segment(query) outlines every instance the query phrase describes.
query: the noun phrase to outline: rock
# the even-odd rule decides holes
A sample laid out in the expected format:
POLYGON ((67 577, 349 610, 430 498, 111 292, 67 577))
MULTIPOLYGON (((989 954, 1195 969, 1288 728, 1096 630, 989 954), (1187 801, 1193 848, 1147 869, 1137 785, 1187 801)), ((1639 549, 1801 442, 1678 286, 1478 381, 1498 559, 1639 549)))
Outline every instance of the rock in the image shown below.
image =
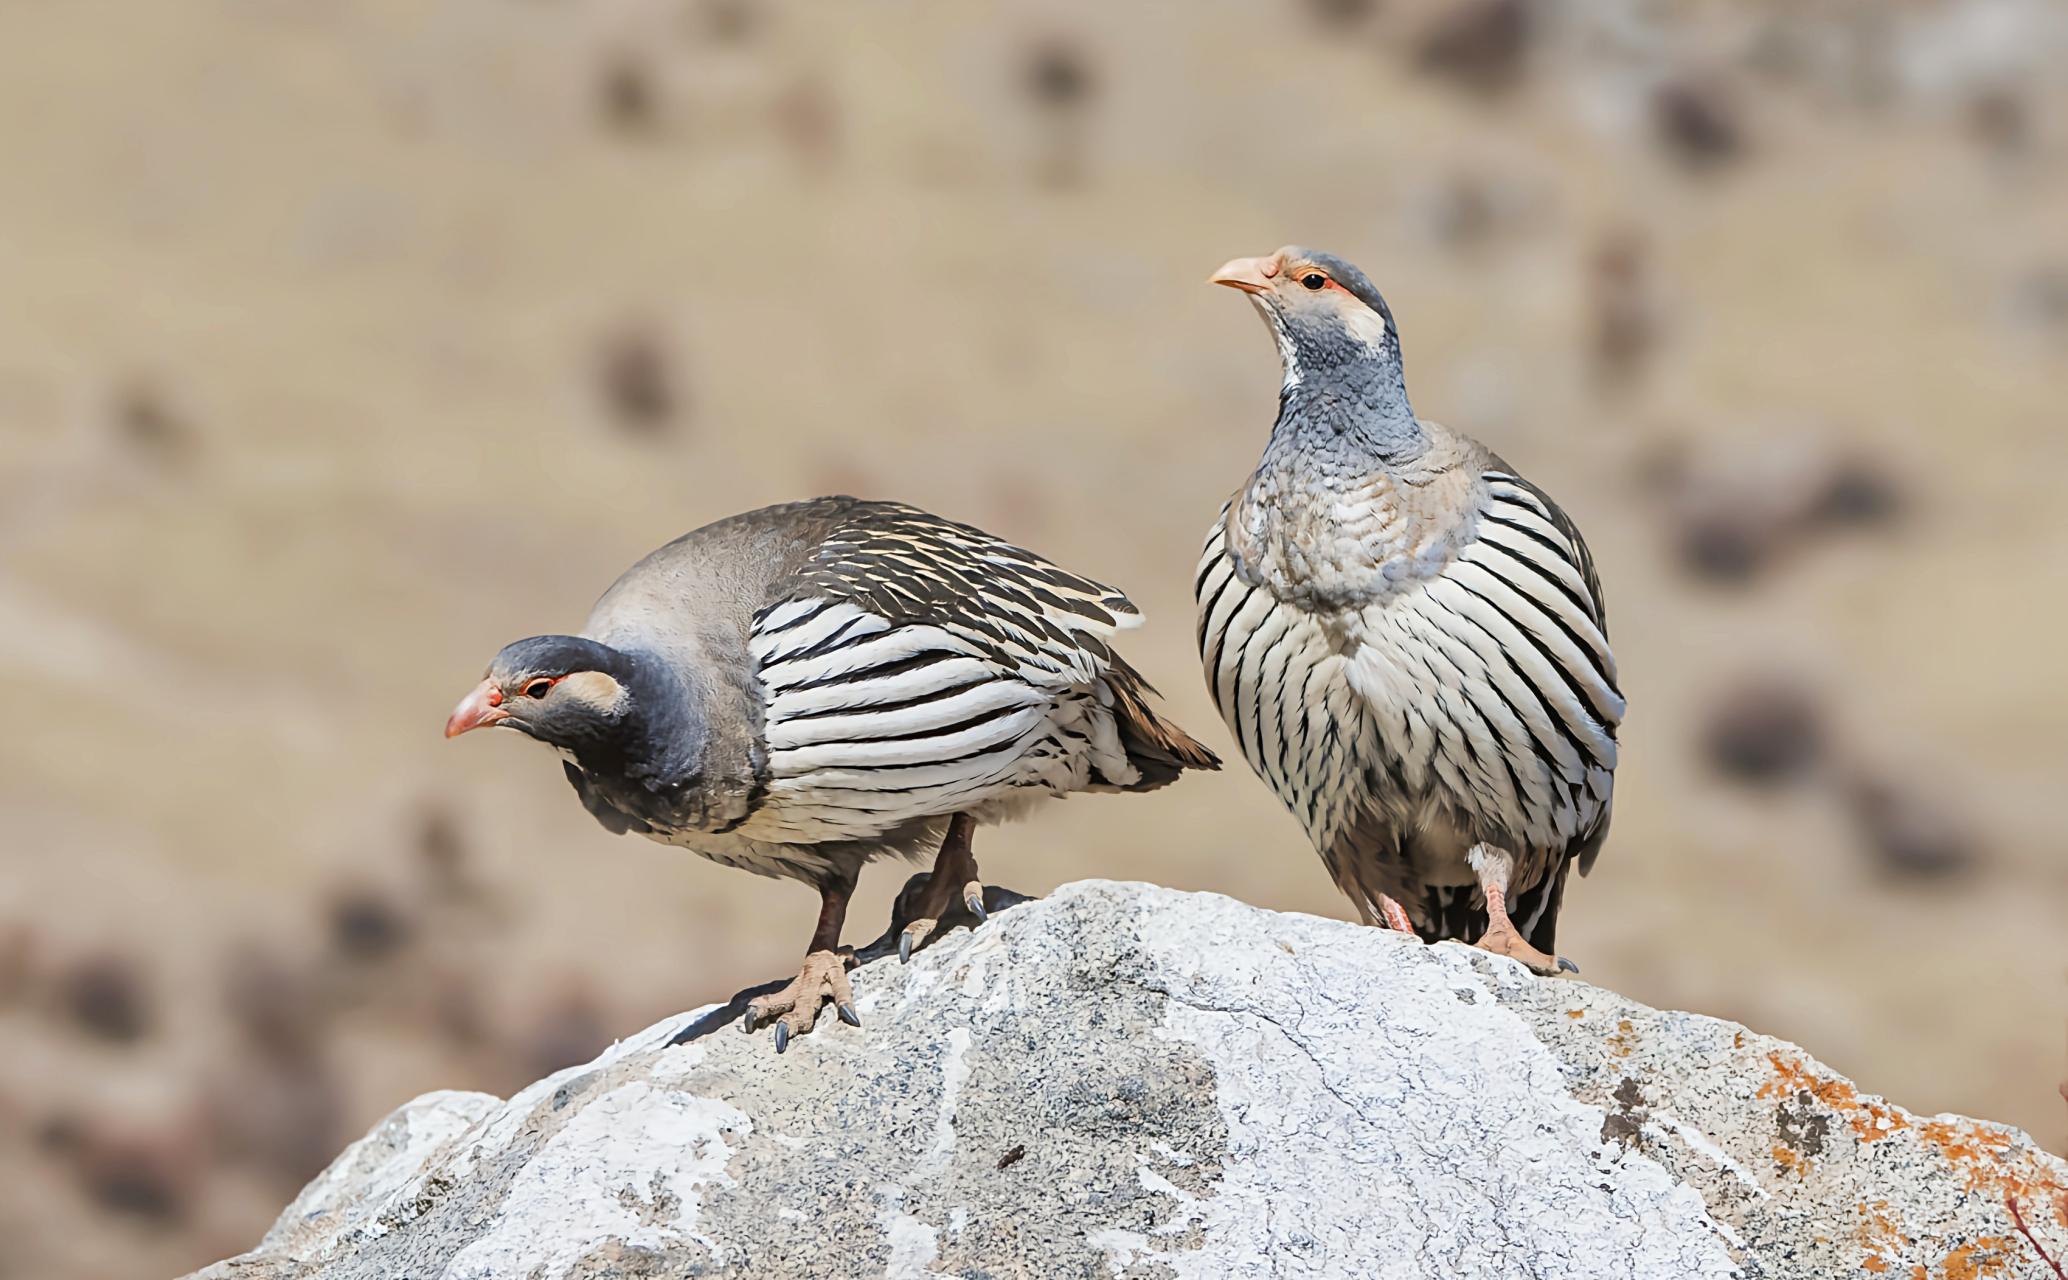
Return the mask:
POLYGON ((1795 1047, 1709 1017, 1653 1010, 1575 980, 1538 979, 1508 959, 1329 920, 1257 909, 1217 896, 1094 880, 947 935, 907 966, 876 958, 852 974, 864 1028, 844 1027, 829 1012, 783 1056, 732 1029, 737 1005, 680 1015, 501 1102, 484 1094, 434 1093, 397 1110, 305 1190, 254 1252, 196 1273, 211 1280, 372 1277, 1324 1276, 1773 1277, 2050 1275, 2034 1248, 2068 1256, 2068 1166, 2013 1129, 1956 1116, 1922 1119, 1857 1090, 1795 1047))

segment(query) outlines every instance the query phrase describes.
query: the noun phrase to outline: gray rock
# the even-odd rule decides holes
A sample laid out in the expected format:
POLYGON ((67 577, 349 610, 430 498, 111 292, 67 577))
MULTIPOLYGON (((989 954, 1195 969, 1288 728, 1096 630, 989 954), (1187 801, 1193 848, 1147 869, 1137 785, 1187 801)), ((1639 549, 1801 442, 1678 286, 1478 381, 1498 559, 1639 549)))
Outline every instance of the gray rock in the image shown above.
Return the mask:
POLYGON ((2013 1129, 1955 1116, 1922 1119, 1858 1091, 1795 1047, 1704 1016, 1656 1011, 1577 981, 1538 979, 1513 962, 1460 946, 1141 885, 1085 881, 946 937, 905 966, 877 959, 852 974, 864 1029, 846 1028, 830 1014, 780 1057, 717 1009, 681 1015, 502 1101, 475 1093, 428 1094, 391 1115, 305 1190, 255 1251, 196 1274, 219 1280, 300 1277, 1026 1277, 1441 1276, 1620 1277, 2033 1276, 2052 1274, 2010 1216, 2013 1198, 2040 1245, 2068 1258, 2068 1167, 2013 1129))

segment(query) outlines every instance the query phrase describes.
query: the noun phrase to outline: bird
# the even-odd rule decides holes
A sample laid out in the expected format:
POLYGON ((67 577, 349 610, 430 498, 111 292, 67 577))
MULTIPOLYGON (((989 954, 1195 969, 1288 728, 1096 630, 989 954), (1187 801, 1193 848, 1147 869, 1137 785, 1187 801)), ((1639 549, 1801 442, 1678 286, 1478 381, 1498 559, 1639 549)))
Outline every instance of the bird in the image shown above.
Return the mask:
POLYGON ((1623 699, 1607 635, 1602 584, 1576 523, 1547 494, 1475 439, 1416 417, 1408 399, 1397 326, 1387 303, 1361 270, 1331 254, 1289 245, 1266 257, 1232 259, 1209 280, 1245 292, 1274 335, 1284 370, 1277 418, 1257 469, 1223 507, 1204 544, 1195 582, 1198 645, 1210 694, 1246 759, 1300 822, 1331 877, 1363 918, 1432 941, 1455 938, 1551 974, 1577 967, 1555 955, 1556 924, 1569 870, 1590 871, 1608 832, 1623 699))
POLYGON ((977 826, 1021 816, 1044 799, 1082 791, 1154 791, 1189 769, 1218 769, 1216 756, 1150 707, 1151 687, 1107 642, 1143 619, 1127 596, 978 530, 900 503, 831 496, 739 514, 699 528, 642 558, 597 600, 581 635, 537 635, 505 646, 446 722, 447 738, 490 726, 518 731, 558 749, 580 803, 606 828, 686 848, 724 866, 801 881, 818 890, 822 907, 797 979, 748 1003, 741 1028, 751 1033, 772 1019, 777 1052, 811 1028, 828 1001, 841 1020, 860 1027, 839 934, 862 866, 879 857, 935 858, 898 940, 904 961, 958 904, 980 922, 986 911, 971 840, 977 826))

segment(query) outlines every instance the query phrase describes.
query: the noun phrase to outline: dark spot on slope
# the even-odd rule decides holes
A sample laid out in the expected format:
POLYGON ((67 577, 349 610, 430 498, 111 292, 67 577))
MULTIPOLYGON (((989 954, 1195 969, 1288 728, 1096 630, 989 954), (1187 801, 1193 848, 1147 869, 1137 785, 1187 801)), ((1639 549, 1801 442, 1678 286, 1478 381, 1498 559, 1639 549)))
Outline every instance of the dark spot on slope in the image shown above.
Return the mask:
POLYGON ((1715 73, 1688 72, 1669 80, 1655 89, 1650 103, 1655 135, 1672 156, 1692 168, 1709 168, 1738 156, 1746 144, 1742 102, 1732 83, 1715 73))
POLYGON ((1486 93, 1507 88, 1520 78, 1531 35, 1529 16, 1523 0, 1461 0, 1453 5, 1423 34, 1418 60, 1422 69, 1448 77, 1458 83, 1486 93))
POLYGON ((597 376, 603 405, 617 424, 630 432, 649 434, 660 431, 677 417, 682 400, 672 360, 659 334, 650 326, 631 322, 605 338, 599 353, 597 376))
POLYGON ((371 888, 347 890, 334 898, 329 911, 329 923, 332 945, 338 953, 349 960, 371 963, 389 958, 409 942, 413 931, 411 922, 399 906, 385 893, 371 888))
POLYGON ((76 1025, 98 1039, 117 1044, 128 1044, 143 1038, 152 1028, 151 1000, 145 978, 136 964, 127 957, 111 954, 90 955, 73 966, 60 982, 60 997, 63 1010, 76 1025))
POLYGON ((1707 714, 1701 734, 1701 753, 1711 768, 1724 777, 1743 784, 1770 787, 1799 779, 1817 768, 1823 760, 1827 738, 1823 713, 1817 699, 1799 684, 1774 676, 1755 676, 1739 681, 1718 695, 1707 714))

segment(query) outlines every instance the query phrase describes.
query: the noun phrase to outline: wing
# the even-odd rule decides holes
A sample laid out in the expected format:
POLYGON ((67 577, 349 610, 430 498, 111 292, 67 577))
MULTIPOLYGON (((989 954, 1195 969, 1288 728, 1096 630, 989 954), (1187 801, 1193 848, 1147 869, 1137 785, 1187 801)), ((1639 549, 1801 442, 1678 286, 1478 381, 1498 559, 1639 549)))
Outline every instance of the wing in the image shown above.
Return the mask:
POLYGON ((769 800, 754 825, 789 840, 864 839, 910 818, 962 811, 1020 787, 1056 794, 1095 785, 1126 786, 1140 781, 1113 714, 1114 693, 1103 677, 1119 663, 1104 641, 1141 620, 1138 610, 1116 589, 1067 573, 1042 558, 976 530, 898 504, 856 503, 837 524, 808 562, 755 617, 749 641, 764 690, 769 800))

